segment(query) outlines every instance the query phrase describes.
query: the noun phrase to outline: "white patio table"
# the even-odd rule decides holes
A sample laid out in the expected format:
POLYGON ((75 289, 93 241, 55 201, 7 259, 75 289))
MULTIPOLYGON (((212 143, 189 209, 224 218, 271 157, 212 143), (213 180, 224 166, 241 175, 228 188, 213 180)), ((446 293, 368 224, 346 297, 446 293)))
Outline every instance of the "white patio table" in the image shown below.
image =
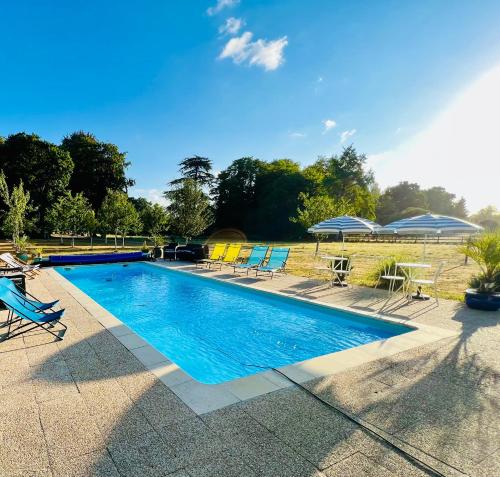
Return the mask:
POLYGON ((422 300, 428 300, 430 297, 427 295, 422 294, 422 290, 421 286, 417 287, 417 290, 415 294, 411 295, 411 291, 409 288, 412 279, 415 278, 415 275, 418 270, 426 269, 430 269, 432 265, 423 263, 403 262, 396 263, 396 267, 401 269, 405 277, 407 285, 407 296, 409 300, 413 299, 422 300))
POLYGON ((321 256, 321 258, 330 262, 329 270, 331 271, 332 277, 331 286, 337 286, 344 287, 348 286, 346 279, 350 272, 349 262, 345 266, 344 263, 349 261, 351 257, 339 256, 331 256, 327 255, 325 256, 321 256), (349 270, 345 268, 349 266, 349 270))

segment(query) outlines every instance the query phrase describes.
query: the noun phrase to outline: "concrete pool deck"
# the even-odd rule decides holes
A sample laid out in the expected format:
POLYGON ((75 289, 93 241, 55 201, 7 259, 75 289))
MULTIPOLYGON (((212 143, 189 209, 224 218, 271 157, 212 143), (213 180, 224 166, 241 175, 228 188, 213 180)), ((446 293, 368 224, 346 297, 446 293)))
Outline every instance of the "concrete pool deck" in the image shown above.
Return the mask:
MULTIPOLYGON (((321 356, 283 367, 277 371, 271 370, 242 378, 215 385, 207 385, 195 380, 118 319, 67 279, 51 268, 47 272, 55 280, 130 351, 136 356, 143 365, 163 382, 187 405, 198 415, 217 410, 232 404, 288 387, 296 383, 303 383, 313 379, 339 373, 355 366, 391 356, 400 352, 457 335, 457 331, 440 328, 419 323, 408 323, 405 319, 357 310, 357 313, 388 322, 407 325, 412 330, 408 333, 345 350, 321 356)), ((270 289, 268 280, 260 280, 253 283, 251 278, 242 278, 235 275, 227 276, 227 271, 215 272, 205 268, 197 268, 190 265, 159 261, 150 264, 157 267, 175 269, 179 272, 189 273, 204 277, 208 280, 235 282, 240 286, 267 292, 272 294, 315 304, 334 305, 338 308, 352 312, 350 308, 314 297, 306 297, 299 295, 293 295, 270 289)))
MULTIPOLYGON (((114 332, 108 331, 98 319, 101 312, 68 292, 52 270, 44 270, 39 278, 28 282, 32 291, 41 298, 58 297, 67 311, 64 321, 70 326, 63 342, 54 342, 48 333, 37 333, 0 343, 0 436, 0 475, 172 475, 176 476, 233 475, 307 476, 320 475, 426 475, 426 472, 340 413, 324 405, 298 387, 270 376, 267 394, 252 398, 252 386, 248 386, 222 409, 198 414, 195 403, 189 406, 179 398, 179 382, 167 384, 162 377, 177 374, 168 372, 159 357, 143 349, 144 345, 121 325, 109 322, 114 332)), ((442 300, 439 309, 425 302, 391 308, 390 316, 443 334, 439 341, 428 342, 360 363, 354 360, 334 371, 332 376, 303 376, 302 384, 322 399, 379 428, 397 442, 406 443, 418 457, 446 475, 499 475, 498 389, 500 327, 497 313, 476 313, 458 303, 442 300)), ((315 282, 288 276, 268 280, 233 276, 223 271, 209 275, 274 291, 369 312, 377 309, 383 296, 369 289, 333 290, 315 282)))

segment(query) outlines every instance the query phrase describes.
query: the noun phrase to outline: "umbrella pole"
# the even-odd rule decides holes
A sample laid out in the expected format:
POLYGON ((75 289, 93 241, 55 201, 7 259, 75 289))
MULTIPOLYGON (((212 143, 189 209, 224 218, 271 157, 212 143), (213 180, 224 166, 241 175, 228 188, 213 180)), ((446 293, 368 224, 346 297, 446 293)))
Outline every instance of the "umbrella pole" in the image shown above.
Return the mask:
POLYGON ((319 235, 316 235, 316 241, 315 256, 317 256, 319 252, 319 246, 320 244, 319 235))
MULTIPOLYGON (((472 235, 469 235, 468 239, 467 240, 467 244, 466 246, 468 252, 470 246, 470 242, 472 235)), ((469 255, 465 254, 464 263, 465 266, 468 265, 468 256, 469 255)))
POLYGON ((423 253, 423 263, 425 263, 426 255, 426 246, 427 234, 424 234, 424 238, 423 253))

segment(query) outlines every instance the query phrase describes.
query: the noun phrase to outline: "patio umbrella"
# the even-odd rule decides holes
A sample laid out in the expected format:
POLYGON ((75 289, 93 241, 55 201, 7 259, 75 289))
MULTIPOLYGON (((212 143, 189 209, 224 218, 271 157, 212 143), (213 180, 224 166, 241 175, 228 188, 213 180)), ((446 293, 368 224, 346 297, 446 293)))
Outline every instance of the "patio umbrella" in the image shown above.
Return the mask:
POLYGON ((379 224, 364 218, 349 216, 339 216, 334 218, 328 219, 313 226, 308 229, 308 232, 316 235, 323 234, 327 235, 332 234, 342 233, 343 245, 343 250, 345 241, 344 236, 347 233, 371 233, 381 228, 379 224))
POLYGON ((391 223, 378 230, 377 233, 396 233, 399 235, 409 234, 407 235, 424 235, 424 260, 426 252, 426 241, 427 235, 432 234, 472 233, 483 231, 482 227, 459 218, 452 217, 441 215, 428 213, 423 215, 402 219, 391 223))

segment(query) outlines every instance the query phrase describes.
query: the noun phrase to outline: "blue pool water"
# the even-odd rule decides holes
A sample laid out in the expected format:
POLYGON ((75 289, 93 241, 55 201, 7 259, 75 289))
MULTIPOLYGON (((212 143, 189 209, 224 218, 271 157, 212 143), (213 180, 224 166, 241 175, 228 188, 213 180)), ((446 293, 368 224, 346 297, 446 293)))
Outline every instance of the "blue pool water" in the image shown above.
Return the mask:
POLYGON ((270 294, 158 267, 151 264, 138 262, 127 264, 113 264, 86 266, 59 267, 55 269, 198 381, 209 384, 220 383, 289 364, 408 332, 410 328, 345 312, 270 294))

